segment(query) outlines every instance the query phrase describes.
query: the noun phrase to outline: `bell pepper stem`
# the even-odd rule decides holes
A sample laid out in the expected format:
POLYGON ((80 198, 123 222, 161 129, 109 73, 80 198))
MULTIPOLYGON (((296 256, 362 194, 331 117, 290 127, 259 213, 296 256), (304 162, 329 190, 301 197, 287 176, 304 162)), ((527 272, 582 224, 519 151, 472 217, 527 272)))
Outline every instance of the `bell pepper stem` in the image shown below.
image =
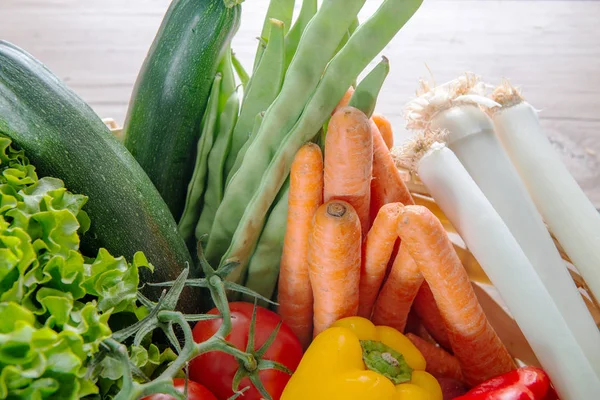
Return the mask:
POLYGON ((361 340, 360 343, 363 350, 363 359, 367 368, 380 374, 386 377, 396 384, 407 382, 411 380, 412 368, 405 362, 403 355, 395 350, 379 341, 365 340, 361 340))

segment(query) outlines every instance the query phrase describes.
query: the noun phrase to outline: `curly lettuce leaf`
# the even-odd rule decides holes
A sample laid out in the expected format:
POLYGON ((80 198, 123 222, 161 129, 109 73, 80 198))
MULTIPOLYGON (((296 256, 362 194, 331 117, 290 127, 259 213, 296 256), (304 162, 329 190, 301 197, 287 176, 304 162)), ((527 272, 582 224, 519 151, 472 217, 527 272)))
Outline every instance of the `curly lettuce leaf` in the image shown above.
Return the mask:
POLYGON ((139 283, 139 268, 144 267, 150 268, 150 264, 142 253, 137 253, 134 257, 133 263, 129 264, 124 257, 120 257, 116 258, 112 256, 104 249, 101 248, 96 259, 93 263, 85 265, 86 273, 86 278, 83 283, 83 287, 87 293, 98 297, 98 306, 101 311, 107 311, 111 309, 115 312, 120 312, 129 309, 131 305, 135 303, 137 296, 137 290, 139 283))
POLYGON ((74 399, 80 398, 81 389, 90 390, 89 385, 84 384, 85 369, 84 365, 88 356, 85 351, 82 336, 70 331, 57 332, 47 327, 36 327, 36 320, 34 314, 25 308, 15 303, 3 303, 0 307, 0 319, 2 323, 0 337, 0 398, 25 398, 74 399))
MULTIPOLYGON (((162 351, 154 344, 149 344, 147 347, 130 345, 128 351, 129 357, 132 363, 147 377, 152 379, 159 375, 172 362, 178 357, 169 346, 162 351)), ((98 384, 103 397, 109 399, 118 393, 121 387, 121 382, 125 369, 121 361, 111 356, 106 356, 101 362, 98 368, 99 381, 98 384)), ((142 378, 137 377, 137 380, 141 382, 142 378)))
MULTIPOLYGON (((80 236, 89 229, 90 219, 83 209, 88 197, 69 192, 61 180, 50 177, 39 178, 24 152, 13 147, 9 138, 0 135, 0 399, 75 399, 90 395, 99 395, 101 386, 109 388, 120 383, 92 374, 90 366, 100 352, 102 342, 112 335, 109 319, 116 314, 142 317, 148 311, 136 304, 139 281, 139 268, 152 268, 142 253, 137 253, 130 264, 122 257, 114 257, 102 248, 94 259, 85 257, 79 252, 80 236)), ((136 365, 149 373, 175 356, 171 351, 160 351, 151 345, 148 349, 136 349, 136 365)), ((119 379, 120 369, 108 358, 100 363, 106 375, 111 371, 119 379)))

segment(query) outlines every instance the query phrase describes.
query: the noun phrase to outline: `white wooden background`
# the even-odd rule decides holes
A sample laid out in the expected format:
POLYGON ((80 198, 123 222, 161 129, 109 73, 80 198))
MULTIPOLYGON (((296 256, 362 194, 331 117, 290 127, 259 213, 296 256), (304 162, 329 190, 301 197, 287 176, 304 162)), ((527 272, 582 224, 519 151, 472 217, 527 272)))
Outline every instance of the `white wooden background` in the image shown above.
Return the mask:
MULTIPOLYGON (((377 109, 393 120, 397 141, 406 137, 401 112, 403 106, 414 94, 418 78, 429 77, 426 65, 431 69, 438 84, 451 79, 466 71, 475 72, 491 83, 497 83, 503 77, 508 77, 514 83, 522 86, 529 101, 540 109, 543 125, 579 182, 597 206, 600 206, 600 8, 600 1, 495 1, 425 0, 421 9, 383 52, 391 61, 391 72, 382 93, 377 109)), ((0 0, 0 39, 8 40, 26 49, 44 62, 90 104, 100 116, 123 121, 135 77, 170 0, 0 0)), ((246 0, 243 6, 242 25, 233 45, 236 52, 246 66, 250 67, 268 0, 246 0)), ((368 0, 361 16, 365 19, 378 5, 380 0, 368 0)))

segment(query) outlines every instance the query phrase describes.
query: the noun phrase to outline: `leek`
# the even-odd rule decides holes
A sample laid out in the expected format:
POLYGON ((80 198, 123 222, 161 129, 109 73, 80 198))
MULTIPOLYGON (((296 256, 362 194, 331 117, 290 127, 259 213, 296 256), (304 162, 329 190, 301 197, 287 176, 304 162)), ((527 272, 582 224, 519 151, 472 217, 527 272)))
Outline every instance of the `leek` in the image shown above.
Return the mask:
POLYGON ((551 295, 507 226, 453 152, 444 145, 434 133, 428 133, 418 138, 405 148, 404 152, 413 161, 415 169, 437 203, 455 227, 498 291, 542 365, 550 377, 562 399, 570 400, 594 398, 600 391, 600 379, 572 332, 551 295))
MULTIPOLYGON (((568 327, 596 372, 600 377, 600 333, 550 235, 538 211, 518 173, 496 137, 491 119, 480 108, 481 104, 490 110, 501 105, 483 96, 485 85, 472 74, 467 74, 441 87, 431 89, 422 83, 421 95, 408 105, 408 127, 415 129, 427 127, 433 131, 442 130, 446 133, 444 140, 448 147, 457 157, 507 226, 527 257, 561 313, 568 327)), ((595 231, 600 234, 600 229, 595 231)))
POLYGON ((519 92, 507 82, 494 91, 492 97, 503 107, 491 111, 496 133, 526 185, 537 207, 551 230, 584 279, 594 297, 600 300, 600 215, 568 170, 541 129, 536 110, 522 98, 519 92))

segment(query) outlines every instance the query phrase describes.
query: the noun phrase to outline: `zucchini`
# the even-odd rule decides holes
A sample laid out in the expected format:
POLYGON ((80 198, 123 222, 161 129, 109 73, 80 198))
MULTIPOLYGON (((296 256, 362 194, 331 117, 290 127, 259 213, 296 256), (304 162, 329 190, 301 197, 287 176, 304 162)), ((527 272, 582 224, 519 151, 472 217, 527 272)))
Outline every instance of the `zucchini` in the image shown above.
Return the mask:
POLYGON ((239 27, 241 6, 237 5, 228 8, 222 0, 174 0, 169 7, 143 64, 134 87, 124 127, 124 144, 146 172, 164 199, 176 220, 180 218, 184 208, 188 185, 193 174, 196 146, 201 133, 201 124, 216 71, 219 63, 233 36, 239 27))
MULTIPOLYGON (((40 62, 23 50, 7 42, 0 41, 0 132, 8 137, 24 151, 41 176, 50 176, 62 179, 69 190, 89 197, 84 208, 91 220, 90 230, 82 237, 81 250, 86 256, 95 257, 100 248, 105 248, 114 256, 125 256, 130 262, 136 251, 143 251, 149 262, 155 266, 154 274, 142 269, 143 281, 163 281, 175 279, 187 263, 191 264, 191 257, 166 204, 143 170, 127 150, 114 136, 92 109, 40 62)), ((197 312, 200 305, 194 292, 184 292, 182 302, 186 310, 197 312)))

